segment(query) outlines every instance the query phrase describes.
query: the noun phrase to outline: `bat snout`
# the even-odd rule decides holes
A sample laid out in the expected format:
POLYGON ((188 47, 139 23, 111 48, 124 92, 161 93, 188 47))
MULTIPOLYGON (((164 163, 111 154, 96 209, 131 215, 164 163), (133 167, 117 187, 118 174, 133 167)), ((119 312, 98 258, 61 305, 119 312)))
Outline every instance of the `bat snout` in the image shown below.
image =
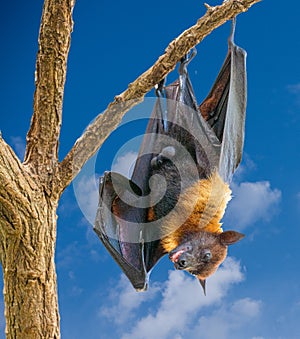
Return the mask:
POLYGON ((185 258, 183 257, 187 255, 186 254, 192 251, 192 246, 189 244, 184 244, 177 247, 170 252, 169 253, 169 258, 173 263, 177 263, 180 258, 185 258))
POLYGON ((195 260, 194 255, 188 252, 184 252, 179 256, 177 261, 174 264, 175 268, 179 270, 185 270, 189 271, 193 269, 194 269, 195 260))
POLYGON ((174 267, 178 270, 184 270, 188 269, 192 266, 193 256, 191 253, 192 251, 192 247, 190 246, 186 246, 183 248, 178 248, 170 252, 169 256, 170 260, 174 263, 174 267))

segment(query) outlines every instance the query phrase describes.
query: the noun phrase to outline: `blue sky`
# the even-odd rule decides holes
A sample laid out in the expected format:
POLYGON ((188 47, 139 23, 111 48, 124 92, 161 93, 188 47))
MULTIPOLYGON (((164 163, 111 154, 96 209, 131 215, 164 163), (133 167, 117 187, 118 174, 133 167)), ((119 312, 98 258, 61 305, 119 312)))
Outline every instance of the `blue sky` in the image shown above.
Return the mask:
MULTIPOLYGON (((230 202, 224 221, 224 228, 240 230, 248 236, 230 249, 228 260, 208 282, 207 297, 203 296, 197 281, 182 272, 176 271, 165 257, 152 272, 149 292, 136 294, 93 232, 88 219, 92 220, 96 205, 95 180, 84 175, 64 192, 58 211, 58 233, 56 258, 59 292, 62 337, 69 339, 90 338, 204 338, 295 339, 300 337, 300 284, 299 280, 300 194, 299 172, 300 116, 300 60, 299 17, 300 5, 296 0, 281 4, 265 0, 238 17, 236 42, 248 51, 248 99, 245 146, 243 162, 232 184, 234 199, 230 202)), ((69 59, 60 147, 61 160, 92 119, 104 110, 108 103, 160 56, 170 41, 205 13, 205 7, 199 1, 166 1, 159 3, 134 1, 91 1, 77 1, 74 12, 74 29, 69 59)), ((1 44, 0 65, 0 127, 3 137, 21 157, 32 112, 35 58, 37 50, 37 38, 43 0, 21 1, 17 0, 12 2, 2 1, 0 5, 1 44)), ((225 57, 230 26, 226 24, 212 33, 198 47, 198 55, 188 68, 199 103, 204 98, 225 57)), ((114 168, 123 170, 129 167, 135 157, 133 151, 125 156, 116 154, 124 142, 134 136, 137 128, 142 132, 144 127, 142 123, 137 127, 118 129, 104 144, 97 157, 96 172, 100 174, 111 167, 114 158, 114 168)), ((0 315, 0 336, 4 337, 4 319, 0 315)), ((175 72, 168 77, 170 81, 177 76, 175 72)), ((209 5, 217 5, 219 1, 210 1, 209 5)))

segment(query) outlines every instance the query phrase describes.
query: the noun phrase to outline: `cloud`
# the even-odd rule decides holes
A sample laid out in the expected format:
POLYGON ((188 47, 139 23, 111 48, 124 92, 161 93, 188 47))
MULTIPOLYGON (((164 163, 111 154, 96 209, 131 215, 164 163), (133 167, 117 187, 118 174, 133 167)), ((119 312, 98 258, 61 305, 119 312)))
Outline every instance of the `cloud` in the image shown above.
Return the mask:
POLYGON ((100 317, 104 317, 118 325, 123 327, 125 323, 132 319, 135 314, 134 313, 141 305, 150 301, 154 298, 160 289, 159 284, 152 284, 150 289, 145 293, 137 293, 131 285, 127 278, 123 274, 118 284, 114 288, 110 290, 108 298, 109 304, 114 306, 105 306, 100 309, 99 314, 100 317))
MULTIPOLYGON (((93 225, 95 220, 96 213, 98 205, 99 195, 97 175, 95 172, 95 165, 93 161, 90 161, 84 166, 82 170, 78 175, 73 182, 73 187, 77 202, 79 206, 81 211, 88 222, 93 225)), ((119 172, 125 176, 130 177, 135 161, 136 161, 137 153, 133 152, 129 152, 124 155, 118 157, 112 167, 112 171, 119 172)))
POLYGON ((119 173, 127 177, 128 178, 130 178, 136 161, 137 157, 138 154, 135 152, 129 151, 131 152, 128 152, 122 156, 119 156, 113 164, 112 167, 112 171, 118 172, 119 173))
MULTIPOLYGON (((240 283, 245 278, 239 263, 232 258, 228 257, 220 269, 207 282, 207 296, 205 297, 197 279, 179 271, 170 271, 168 281, 152 285, 147 293, 136 293, 130 285, 125 277, 121 279, 120 283, 112 290, 106 304, 111 305, 100 308, 99 316, 105 317, 116 325, 119 329, 123 339, 135 338, 148 339, 156 337, 161 339, 168 338, 198 338, 200 333, 209 330, 202 327, 210 325, 214 331, 213 318, 221 317, 228 312, 226 319, 239 321, 244 324, 241 319, 251 320, 258 313, 259 303, 248 298, 237 300, 227 307, 222 304, 233 284, 240 283), (210 318, 204 316, 208 307, 215 309, 210 318)), ((231 327, 228 325, 228 332, 231 327)), ((201 335, 201 339, 206 337, 201 335)))
POLYGON ((81 256, 81 246, 83 246, 78 243, 78 241, 74 241, 61 249, 62 250, 58 251, 56 256, 57 266, 60 269, 65 268, 63 269, 68 269, 73 266, 74 261, 76 262, 81 256))
POLYGON ((188 329, 188 324, 191 324, 199 312, 205 307, 218 304, 227 293, 230 286, 243 280, 243 275, 241 271, 239 263, 229 257, 222 267, 217 271, 215 275, 208 280, 207 297, 201 295, 202 291, 196 279, 178 271, 170 271, 169 278, 163 286, 162 293, 162 300, 156 312, 151 313, 139 320, 137 322, 129 333, 123 335, 122 339, 127 339, 137 337, 145 339, 159 337, 157 338, 181 337, 188 329))
POLYGON ((243 182, 239 184, 235 183, 232 184, 233 197, 228 207, 226 218, 240 230, 262 219, 269 222, 277 211, 281 196, 281 190, 271 188, 270 182, 266 181, 260 181, 258 182, 243 182))
POLYGON ((83 214, 88 221, 93 225, 95 220, 99 197, 98 189, 95 177, 94 175, 90 176, 82 174, 73 182, 74 193, 75 191, 76 200, 83 214))
POLYGON ((243 160, 241 164, 238 167, 234 174, 235 181, 238 182, 242 181, 245 174, 246 174, 257 169, 257 165, 255 163, 251 158, 245 151, 243 155, 243 160))
POLYGON ((209 339, 213 339, 217 338, 221 339, 232 338, 240 338, 245 337, 245 327, 248 327, 248 334, 249 332, 249 324, 251 324, 256 317, 257 319, 261 312, 261 302, 247 298, 243 298, 228 304, 224 303, 221 307, 213 312, 208 316, 202 316, 199 320, 198 324, 188 336, 192 338, 197 338, 197 334, 201 333, 201 338, 209 339))

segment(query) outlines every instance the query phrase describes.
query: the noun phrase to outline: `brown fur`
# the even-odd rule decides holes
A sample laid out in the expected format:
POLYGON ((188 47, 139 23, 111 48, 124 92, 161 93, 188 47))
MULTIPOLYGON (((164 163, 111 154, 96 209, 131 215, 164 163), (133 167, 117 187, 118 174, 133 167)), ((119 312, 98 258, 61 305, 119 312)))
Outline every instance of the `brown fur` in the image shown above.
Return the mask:
POLYGON ((228 202, 231 198, 231 191, 229 187, 216 172, 206 179, 200 180, 187 189, 182 193, 180 193, 180 185, 171 171, 166 170, 161 166, 161 171, 169 181, 169 189, 165 196, 165 200, 150 208, 148 212, 148 221, 160 220, 161 229, 161 244, 165 252, 169 253, 169 258, 174 264, 176 269, 185 270, 198 277, 202 286, 205 290, 205 279, 215 272, 219 266, 226 258, 228 245, 235 243, 241 239, 244 235, 234 231, 227 231, 223 232, 222 227, 221 220, 223 216, 228 202), (169 208, 166 217, 161 213, 164 207, 169 208))
POLYGON ((219 80, 210 96, 205 99, 203 103, 199 106, 199 109, 202 115, 205 120, 208 120, 212 117, 210 116, 211 112, 213 112, 221 98, 225 90, 225 87, 227 83, 227 80, 230 76, 230 70, 228 67, 222 75, 222 78, 219 80))
MULTIPOLYGON (((166 222, 162 226, 164 232, 163 237, 162 244, 164 248, 168 253, 175 248, 180 245, 188 233, 196 233, 202 231, 213 233, 221 233, 222 230, 220 221, 224 214, 228 202, 231 198, 231 191, 229 187, 220 177, 217 172, 214 172, 210 178, 201 180, 196 183, 182 194, 174 212, 171 216, 166 218, 166 222), (177 221, 187 210, 191 210, 191 214, 187 218, 184 223, 177 228, 173 229, 177 221)), ((153 211, 151 211, 151 216, 153 221, 153 211)))

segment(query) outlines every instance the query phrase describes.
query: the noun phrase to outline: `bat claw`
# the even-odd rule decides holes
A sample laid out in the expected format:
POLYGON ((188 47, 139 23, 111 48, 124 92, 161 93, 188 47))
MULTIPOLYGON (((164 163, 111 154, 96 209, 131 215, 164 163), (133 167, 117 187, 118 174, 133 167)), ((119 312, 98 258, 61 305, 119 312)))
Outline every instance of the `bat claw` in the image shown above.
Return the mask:
POLYGON ((152 158, 151 163, 151 167, 155 169, 156 169, 160 168, 165 161, 171 159, 169 158, 173 158, 175 155, 175 148, 172 146, 168 146, 164 148, 163 148, 161 152, 156 157, 152 158))

